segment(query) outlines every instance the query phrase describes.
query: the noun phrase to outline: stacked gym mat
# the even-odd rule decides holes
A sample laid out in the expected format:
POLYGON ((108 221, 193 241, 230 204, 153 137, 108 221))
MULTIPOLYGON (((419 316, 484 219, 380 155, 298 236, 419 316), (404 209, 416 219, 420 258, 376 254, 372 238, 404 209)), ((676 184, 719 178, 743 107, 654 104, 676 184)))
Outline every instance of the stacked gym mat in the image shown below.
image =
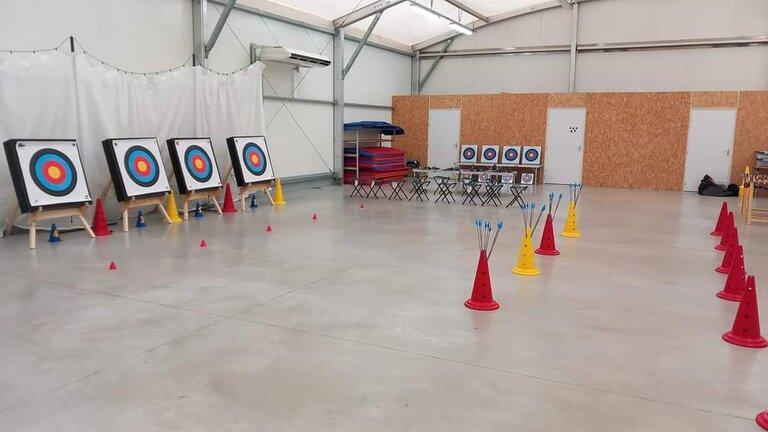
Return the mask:
MULTIPOLYGON (((375 180, 378 181, 383 181, 399 179, 407 176, 407 169, 405 166, 405 151, 396 148, 388 147, 360 147, 358 154, 359 180, 365 183, 375 180)), ((345 167, 355 167, 354 148, 345 148, 345 167)), ((346 171, 344 179, 345 183, 353 183, 355 179, 354 171, 346 171)))

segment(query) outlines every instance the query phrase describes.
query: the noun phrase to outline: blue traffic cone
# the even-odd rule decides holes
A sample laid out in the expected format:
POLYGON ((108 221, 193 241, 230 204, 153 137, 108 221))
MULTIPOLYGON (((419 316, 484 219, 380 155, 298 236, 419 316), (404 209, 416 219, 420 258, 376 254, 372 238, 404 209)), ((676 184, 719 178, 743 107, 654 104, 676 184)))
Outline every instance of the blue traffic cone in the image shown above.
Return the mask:
POLYGON ((146 227, 146 224, 144 220, 143 215, 141 211, 138 211, 137 216, 136 226, 137 228, 141 228, 146 227))
POLYGON ((199 218, 203 217, 203 215, 199 202, 197 202, 196 205, 194 215, 195 218, 199 218))
POLYGON ((60 242, 61 240, 59 232, 55 223, 51 226, 48 242, 53 243, 60 242))
POLYGON ((258 205, 255 199, 255 194, 253 194, 251 195, 250 208, 258 208, 258 205))

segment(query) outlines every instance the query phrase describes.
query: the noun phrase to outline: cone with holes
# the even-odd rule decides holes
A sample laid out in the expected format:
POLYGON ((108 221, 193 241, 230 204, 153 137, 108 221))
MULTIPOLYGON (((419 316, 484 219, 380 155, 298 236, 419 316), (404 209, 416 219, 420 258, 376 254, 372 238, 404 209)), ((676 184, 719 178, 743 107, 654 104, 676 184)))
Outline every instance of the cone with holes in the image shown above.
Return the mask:
POLYGON ((227 182, 225 190, 224 205, 222 209, 222 213, 233 213, 237 212, 236 208, 235 208, 232 194, 231 187, 227 182))
POLYGON ((725 226, 727 220, 728 208, 727 202, 723 201, 717 221, 714 230, 710 234, 714 236, 722 236, 725 226))
POLYGON ((743 258, 743 247, 739 245, 735 249, 733 261, 723 289, 715 295, 722 299, 732 301, 740 301, 741 298, 744 291, 746 275, 743 258))
POLYGON ((575 202, 571 201, 569 205, 566 221, 565 227, 563 231, 561 232, 561 236, 566 237, 571 237, 576 238, 581 236, 577 226, 576 206, 575 202))
POLYGON ((727 218, 726 224, 723 232, 721 238, 720 243, 714 247, 717 250, 726 251, 731 241, 732 232, 735 227, 734 217, 733 212, 729 212, 727 218))
POLYGON ((720 266, 716 267, 715 270, 716 272, 724 274, 728 274, 730 270, 731 264, 734 260, 735 254, 736 256, 737 246, 740 246, 740 242, 738 234, 738 230, 735 226, 731 231, 731 236, 729 241, 729 245, 723 256, 720 266))
POLYGON ((108 236, 114 232, 108 228, 107 222, 103 207, 103 203, 101 199, 97 199, 96 202, 95 210, 92 222, 92 230, 96 236, 108 236))
POLYGON ((561 254, 556 248, 554 235, 553 230, 553 222, 551 214, 548 214, 545 223, 541 239, 539 248, 535 252, 536 254, 553 256, 561 254))
POLYGON ((493 299, 492 289, 489 271, 487 254, 485 250, 481 250, 476 272, 471 298, 465 301, 465 306, 470 309, 486 311, 494 310, 499 308, 499 304, 493 299))
POLYGON ((180 218, 175 198, 173 191, 171 191, 167 197, 167 212, 169 216, 171 223, 180 223, 184 221, 180 218))
POLYGON ((768 430, 768 410, 757 415, 756 420, 757 424, 763 428, 763 429, 768 430))
POLYGON ((540 274, 539 270, 536 266, 531 236, 531 229, 526 226, 524 237, 522 241, 517 265, 512 269, 513 273, 528 276, 535 276, 540 274))
POLYGON ((763 348, 768 347, 768 341, 760 333, 759 315, 754 276, 749 275, 746 284, 732 328, 733 329, 722 336, 725 341, 737 345, 750 348, 763 348))

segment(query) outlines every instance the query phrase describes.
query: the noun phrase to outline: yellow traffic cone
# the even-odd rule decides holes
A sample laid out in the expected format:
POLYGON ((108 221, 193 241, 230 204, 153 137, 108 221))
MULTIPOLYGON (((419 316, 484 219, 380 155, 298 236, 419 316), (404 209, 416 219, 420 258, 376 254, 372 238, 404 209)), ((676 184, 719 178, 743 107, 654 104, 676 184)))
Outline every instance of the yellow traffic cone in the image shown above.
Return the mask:
POLYGON ((744 175, 742 176, 742 180, 740 185, 739 188, 739 195, 737 195, 741 198, 743 198, 744 194, 744 183, 745 177, 749 175, 750 174, 749 167, 745 165, 744 175))
POLYGON ((277 205, 283 205, 287 204, 284 198, 280 178, 277 178, 275 182, 275 189, 274 204, 277 205))
POLYGON ((179 223, 183 221, 179 216, 174 194, 172 190, 168 195, 167 200, 167 212, 169 216, 172 223, 179 223))
POLYGON ((530 228, 526 226, 524 237, 522 241, 517 265, 511 270, 516 274, 530 276, 535 276, 540 274, 540 270, 536 267, 534 251, 531 237, 532 233, 530 228))
POLYGON ((581 235, 577 227, 576 206, 575 202, 571 201, 569 205, 565 227, 564 231, 560 233, 562 237, 580 237, 581 235))

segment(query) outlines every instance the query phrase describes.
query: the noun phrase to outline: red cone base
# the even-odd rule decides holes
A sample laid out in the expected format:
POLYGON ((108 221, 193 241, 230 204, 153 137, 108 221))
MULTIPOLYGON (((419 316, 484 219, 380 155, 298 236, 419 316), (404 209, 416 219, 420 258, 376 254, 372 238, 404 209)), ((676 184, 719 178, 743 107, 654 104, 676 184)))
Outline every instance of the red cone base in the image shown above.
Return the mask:
POLYGON ((200 247, 203 248, 207 247, 207 242, 204 240, 202 240, 200 244, 200 247))
POLYGON ((726 341, 733 344, 745 347, 754 348, 761 348, 768 347, 768 341, 760 333, 760 328, 757 298, 755 290, 755 280, 753 275, 748 276, 746 284, 733 325, 732 330, 724 334, 722 338, 726 341))
POLYGON ((551 214, 548 214, 545 224, 541 239, 539 248, 535 250, 535 254, 553 256, 561 254, 556 248, 554 237, 553 228, 553 224, 551 214))
POLYGON ((110 262, 108 269, 111 270, 116 270, 117 268, 116 264, 113 260, 112 262, 110 262))
POLYGON ((714 236, 722 236, 727 222, 728 206, 726 201, 723 201, 715 228, 710 234, 714 236))
POLYGON ((96 205, 92 223, 92 230, 96 236, 108 236, 114 232, 108 228, 106 219, 103 207, 102 199, 96 199, 96 205))
POLYGON ((740 301, 741 298, 744 291, 746 274, 743 261, 743 247, 739 245, 735 247, 734 258, 723 289, 715 295, 722 299, 732 301, 740 301))
POLYGON ((272 230, 271 225, 268 225, 267 229, 266 227, 266 232, 272 232, 272 230))
POLYGON ((726 251, 724 255, 720 265, 714 269, 717 273, 728 274, 735 255, 736 249, 732 244, 726 251))
POLYGON ((499 308, 499 304, 493 299, 491 281, 488 266, 488 261, 486 251, 482 249, 478 263, 471 298, 465 301, 464 305, 468 308, 476 310, 487 311, 494 310, 499 308))
POLYGON ((719 244, 715 246, 715 250, 726 251, 731 241, 732 231, 735 227, 733 212, 729 212, 727 218, 727 222, 721 237, 721 240, 719 244))
POLYGON ((233 213, 238 212, 234 205, 230 184, 228 182, 225 189, 224 205, 222 209, 222 213, 233 213))
POLYGON ((765 411, 757 415, 756 420, 757 424, 763 428, 763 429, 768 430, 768 411, 765 411))

